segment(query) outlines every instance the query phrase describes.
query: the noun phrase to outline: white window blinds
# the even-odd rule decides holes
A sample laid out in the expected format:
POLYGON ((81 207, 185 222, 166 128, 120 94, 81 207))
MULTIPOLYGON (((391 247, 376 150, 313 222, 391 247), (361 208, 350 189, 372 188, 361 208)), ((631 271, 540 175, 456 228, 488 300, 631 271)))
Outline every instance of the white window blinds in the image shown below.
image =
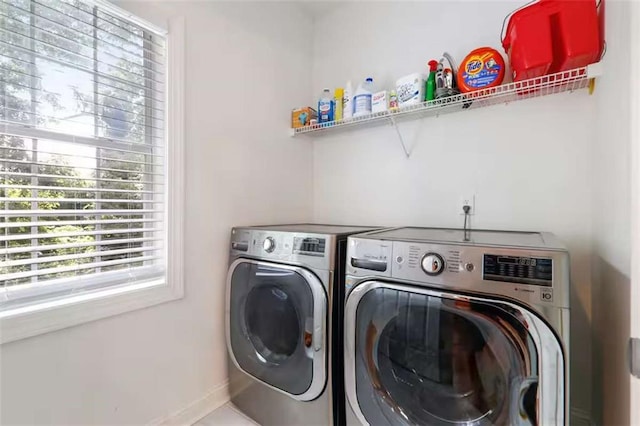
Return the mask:
POLYGON ((99 3, 69 0, 0 0, 0 303, 49 292, 64 291, 131 283, 164 277, 166 236, 165 229, 165 36, 99 3))

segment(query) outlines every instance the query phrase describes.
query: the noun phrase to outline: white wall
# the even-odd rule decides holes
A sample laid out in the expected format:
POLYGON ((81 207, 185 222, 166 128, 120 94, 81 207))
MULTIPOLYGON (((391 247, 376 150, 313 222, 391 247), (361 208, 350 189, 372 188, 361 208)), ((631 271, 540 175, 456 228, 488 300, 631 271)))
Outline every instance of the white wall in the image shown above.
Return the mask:
POLYGON ((631 207, 630 203, 631 189, 630 163, 631 145, 630 84, 632 74, 621 70, 631 70, 631 54, 639 55, 631 50, 631 3, 624 1, 606 2, 606 20, 607 52, 604 59, 605 74, 598 79, 596 96, 598 120, 597 137, 594 147, 593 235, 594 241, 593 267, 594 287, 593 291, 594 309, 594 351, 596 363, 594 405, 598 410, 598 416, 605 425, 630 425, 630 379, 627 356, 628 341, 630 334, 630 291, 631 207))
POLYGON ((599 79, 595 97, 585 91, 402 124, 406 140, 416 143, 412 158, 407 161, 392 128, 383 127, 318 138, 312 142, 286 136, 290 107, 309 103, 322 89, 371 76, 388 88, 397 77, 424 68, 427 61, 447 50, 459 60, 470 50, 483 44, 498 47, 502 17, 522 2, 444 2, 347 4, 322 14, 314 24, 296 8, 282 3, 212 2, 124 2, 128 9, 159 24, 174 15, 185 15, 187 27, 187 223, 186 296, 183 300, 0 346, 0 424, 139 424, 168 415, 205 396, 226 380, 223 316, 223 282, 226 268, 228 231, 232 225, 305 220, 392 225, 460 226, 459 195, 477 195, 473 227, 554 231, 567 243, 572 255, 573 290, 572 391, 576 407, 589 412, 593 401, 596 418, 600 417, 599 398, 605 397, 604 424, 624 424, 630 400, 616 382, 623 380, 621 351, 628 291, 627 209, 628 173, 624 97, 627 78, 624 40, 628 35, 625 6, 609 1, 607 74, 599 79), (593 288, 596 362, 603 358, 607 379, 592 397, 589 379, 592 367, 590 337, 592 260, 597 286, 593 288))
MULTIPOLYGON (((582 92, 562 95, 425 119, 419 122, 401 124, 401 129, 409 143, 416 142, 413 156, 407 160, 392 127, 381 127, 319 137, 314 140, 314 213, 316 221, 390 225, 462 226, 460 195, 476 194, 476 214, 472 219, 472 227, 517 230, 541 230, 555 232, 568 246, 572 259, 572 392, 574 406, 588 414, 591 406, 591 346, 590 342, 591 298, 591 150, 594 140, 596 112, 594 97, 582 92)), ((371 75, 380 87, 392 88, 396 78, 426 68, 426 62, 448 50, 459 61, 472 49, 486 44, 500 49, 500 30, 504 16, 524 2, 384 2, 352 3, 317 19, 314 39, 313 98, 325 87, 343 86, 348 78, 356 82, 371 75)))
POLYGON ((310 52, 308 39, 300 35, 308 34, 311 22, 294 7, 283 4, 182 2, 178 4, 138 2, 124 5, 137 14, 162 24, 172 14, 186 17, 186 253, 186 297, 182 300, 1 346, 0 424, 143 424, 174 412, 205 396, 226 381, 226 368, 223 318, 224 282, 228 252, 227 245, 230 228, 234 225, 307 220, 311 217, 311 144, 290 139, 287 131, 291 106, 304 104, 310 89, 310 52))

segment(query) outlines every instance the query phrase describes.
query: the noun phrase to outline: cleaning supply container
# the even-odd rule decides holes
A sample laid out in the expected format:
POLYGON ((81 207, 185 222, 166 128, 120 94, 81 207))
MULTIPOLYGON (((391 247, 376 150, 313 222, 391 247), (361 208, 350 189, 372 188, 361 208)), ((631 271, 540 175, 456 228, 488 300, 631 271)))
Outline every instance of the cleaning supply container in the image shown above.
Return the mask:
POLYGON ((508 22, 505 30, 503 24, 502 44, 509 58, 514 81, 518 81, 585 66, 598 61, 601 54, 600 30, 598 22, 597 8, 595 0, 540 0, 526 5, 507 16, 504 23, 508 22))
POLYGON ((331 95, 331 92, 329 88, 325 88, 320 96, 318 103, 318 123, 325 123, 334 121, 334 101, 331 95))
POLYGON ((353 103, 353 90, 351 81, 348 81, 345 86, 343 93, 343 111, 342 111, 344 119, 349 119, 353 117, 353 110, 354 112, 353 103))
POLYGON ((372 114, 383 112, 388 110, 389 108, 388 102, 389 100, 388 92, 385 90, 374 93, 372 96, 372 114))
POLYGON ((482 47, 474 50, 467 55, 462 62, 457 77, 457 82, 459 90, 464 93, 488 88, 497 86, 502 83, 505 73, 505 64, 503 59, 499 52, 490 47, 482 47))
POLYGON ((430 72, 426 81, 425 98, 426 101, 435 100, 436 78, 436 73, 438 65, 438 61, 434 60, 430 60, 428 64, 430 72))
POLYGON ((400 78, 396 82, 396 91, 399 103, 400 106, 417 105, 425 101, 425 79, 423 73, 414 73, 400 78))
POLYGON ((540 3, 536 3, 511 13, 506 33, 503 37, 502 44, 508 56, 511 67, 513 82, 537 77, 547 74, 553 60, 553 55, 550 22, 549 18, 541 7, 540 3))
POLYGON ((343 112, 344 92, 344 88, 336 88, 334 94, 334 119, 337 121, 343 119, 343 112))
POLYGON ((435 75, 435 98, 438 99, 455 95, 459 93, 459 89, 457 85, 457 76, 460 71, 456 67, 455 62, 452 56, 446 52, 444 52, 442 57, 438 63, 435 75), (448 63, 448 67, 445 66, 445 59, 448 63))
POLYGON ((374 90, 373 82, 373 78, 369 77, 362 83, 358 87, 353 98, 353 117, 357 117, 371 114, 372 110, 372 97, 374 90))

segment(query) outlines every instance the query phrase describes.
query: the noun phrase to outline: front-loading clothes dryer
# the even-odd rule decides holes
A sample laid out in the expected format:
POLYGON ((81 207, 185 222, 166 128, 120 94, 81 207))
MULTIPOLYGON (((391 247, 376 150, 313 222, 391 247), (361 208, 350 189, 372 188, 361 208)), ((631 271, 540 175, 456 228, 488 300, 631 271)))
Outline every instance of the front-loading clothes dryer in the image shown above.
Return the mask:
POLYGON ((345 318, 345 382, 348 425, 532 425, 551 426, 568 424, 569 276, 569 255, 561 243, 550 233, 474 231, 467 235, 460 229, 397 228, 352 236, 348 242, 345 318))
POLYGON ((231 400, 239 409, 262 425, 315 425, 344 424, 344 403, 342 349, 342 311, 344 300, 344 284, 347 235, 367 231, 374 228, 306 224, 288 225, 234 228, 231 235, 230 262, 227 280, 226 323, 231 400))

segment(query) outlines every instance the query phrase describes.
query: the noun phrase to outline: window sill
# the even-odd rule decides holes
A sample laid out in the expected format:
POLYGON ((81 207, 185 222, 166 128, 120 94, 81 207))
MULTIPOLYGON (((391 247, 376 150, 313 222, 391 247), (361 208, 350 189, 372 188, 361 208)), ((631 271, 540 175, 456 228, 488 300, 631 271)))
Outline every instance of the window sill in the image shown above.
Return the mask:
POLYGON ((183 294, 182 285, 172 286, 163 281, 156 280, 150 282, 75 296, 53 301, 49 301, 5 312, 0 319, 0 344, 11 342, 70 327, 92 321, 113 316, 182 298, 183 294))

